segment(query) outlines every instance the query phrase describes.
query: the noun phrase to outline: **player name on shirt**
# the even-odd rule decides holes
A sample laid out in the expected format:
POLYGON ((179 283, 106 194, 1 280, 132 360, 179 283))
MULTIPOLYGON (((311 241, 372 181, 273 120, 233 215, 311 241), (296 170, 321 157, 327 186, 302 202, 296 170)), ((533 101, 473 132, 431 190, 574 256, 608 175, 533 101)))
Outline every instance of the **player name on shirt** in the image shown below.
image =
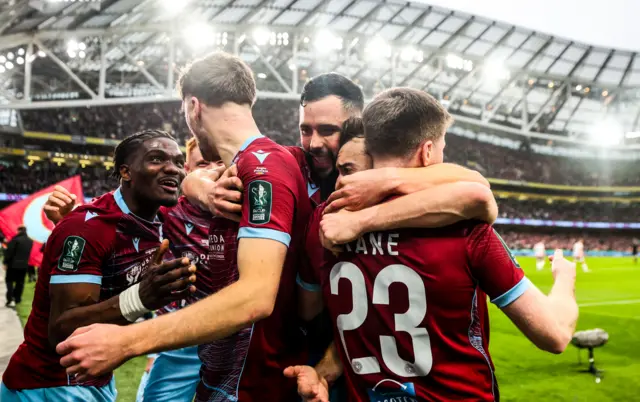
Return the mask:
POLYGON ((397 256, 398 252, 397 248, 400 235, 399 233, 387 233, 389 232, 382 233, 379 232, 375 233, 368 233, 354 241, 345 245, 346 251, 358 254, 384 255, 397 256))

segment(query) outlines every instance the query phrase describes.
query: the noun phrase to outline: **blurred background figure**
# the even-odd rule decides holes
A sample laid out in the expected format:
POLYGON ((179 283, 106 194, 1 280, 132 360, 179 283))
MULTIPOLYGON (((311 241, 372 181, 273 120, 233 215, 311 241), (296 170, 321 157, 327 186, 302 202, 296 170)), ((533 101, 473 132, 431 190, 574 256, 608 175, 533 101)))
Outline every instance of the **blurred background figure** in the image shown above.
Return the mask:
POLYGON ((7 290, 5 306, 12 307, 21 302, 24 285, 25 277, 29 268, 29 260, 33 243, 33 241, 28 237, 25 226, 20 226, 16 235, 9 241, 4 256, 4 267, 6 271, 6 282, 7 290))

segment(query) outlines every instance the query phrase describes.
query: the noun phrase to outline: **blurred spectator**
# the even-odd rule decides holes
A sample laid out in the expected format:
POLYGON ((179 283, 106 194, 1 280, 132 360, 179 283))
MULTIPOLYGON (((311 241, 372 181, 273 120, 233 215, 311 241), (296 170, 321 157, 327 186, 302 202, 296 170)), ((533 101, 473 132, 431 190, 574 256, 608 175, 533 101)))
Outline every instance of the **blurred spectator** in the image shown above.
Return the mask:
POLYGON ((498 227, 498 231, 509 247, 515 250, 531 250, 536 243, 542 241, 548 251, 552 251, 557 248, 567 250, 571 250, 574 243, 581 237, 584 241, 585 251, 615 251, 630 252, 632 248, 633 232, 628 233, 608 231, 596 232, 568 233, 564 232, 550 231, 543 228, 510 228, 498 227))

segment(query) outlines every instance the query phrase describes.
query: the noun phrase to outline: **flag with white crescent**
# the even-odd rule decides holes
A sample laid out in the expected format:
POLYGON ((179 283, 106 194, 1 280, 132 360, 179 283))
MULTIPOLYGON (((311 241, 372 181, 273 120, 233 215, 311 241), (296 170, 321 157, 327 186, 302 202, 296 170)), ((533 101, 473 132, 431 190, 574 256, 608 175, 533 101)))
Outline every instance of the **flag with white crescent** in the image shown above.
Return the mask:
POLYGON ((8 241, 17 233, 17 228, 22 225, 26 226, 28 236, 34 241, 29 264, 35 266, 40 266, 42 261, 42 254, 41 250, 42 246, 46 241, 54 226, 52 222, 47 219, 44 213, 43 208, 49 196, 54 190, 55 186, 59 185, 67 189, 71 193, 76 195, 78 205, 82 204, 84 199, 80 174, 43 189, 18 202, 14 203, 0 211, 0 229, 8 241))

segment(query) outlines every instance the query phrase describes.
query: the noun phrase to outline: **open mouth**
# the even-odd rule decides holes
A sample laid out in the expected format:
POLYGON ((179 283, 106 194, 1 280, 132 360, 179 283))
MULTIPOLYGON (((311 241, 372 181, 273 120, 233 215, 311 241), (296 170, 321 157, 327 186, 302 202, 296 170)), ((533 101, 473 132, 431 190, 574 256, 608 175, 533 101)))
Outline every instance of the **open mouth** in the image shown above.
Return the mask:
POLYGON ((175 194, 178 192, 179 188, 179 184, 177 179, 173 178, 164 178, 159 181, 159 183, 160 187, 166 192, 171 194, 175 194))

